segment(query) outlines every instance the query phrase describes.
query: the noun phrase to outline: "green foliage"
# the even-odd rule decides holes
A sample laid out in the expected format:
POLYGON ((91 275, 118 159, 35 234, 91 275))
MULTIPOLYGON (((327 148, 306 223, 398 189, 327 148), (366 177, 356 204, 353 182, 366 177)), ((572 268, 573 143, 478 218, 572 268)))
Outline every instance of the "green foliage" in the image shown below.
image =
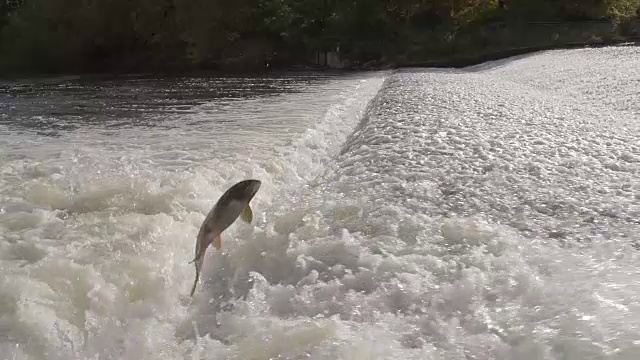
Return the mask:
POLYGON ((608 16, 614 18, 627 18, 635 16, 640 18, 640 0, 606 0, 605 2, 608 16))
POLYGON ((312 58, 316 52, 339 50, 341 56, 355 63, 363 63, 371 60, 402 61, 413 58, 444 57, 476 47, 513 46, 551 39, 568 41, 584 36, 584 32, 558 31, 531 39, 531 31, 524 29, 507 33, 493 30, 491 23, 509 23, 511 29, 521 29, 521 24, 535 22, 564 22, 606 19, 627 25, 640 7, 640 0, 236 0, 30 0, 10 2, 20 5, 18 9, 10 8, 8 0, 0 0, 0 70, 76 71, 145 69, 154 68, 235 66, 241 68, 262 67, 266 59, 288 63, 299 63, 312 58))

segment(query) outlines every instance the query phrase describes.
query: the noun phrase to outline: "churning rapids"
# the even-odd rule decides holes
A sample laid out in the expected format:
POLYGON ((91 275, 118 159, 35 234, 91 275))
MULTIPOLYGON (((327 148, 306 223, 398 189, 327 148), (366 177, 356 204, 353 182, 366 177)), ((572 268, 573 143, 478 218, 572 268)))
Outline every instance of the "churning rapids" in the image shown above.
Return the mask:
POLYGON ((304 75, 247 79, 127 79, 86 82, 76 79, 59 79, 49 83, 0 83, 0 359, 639 359, 640 346, 640 50, 633 46, 540 53, 459 70, 429 69, 347 75, 304 75), (192 299, 188 295, 194 276, 192 260, 198 227, 219 196, 232 184, 248 177, 264 182, 253 202, 254 223, 237 222, 223 234, 222 251, 208 250, 201 282, 192 299))

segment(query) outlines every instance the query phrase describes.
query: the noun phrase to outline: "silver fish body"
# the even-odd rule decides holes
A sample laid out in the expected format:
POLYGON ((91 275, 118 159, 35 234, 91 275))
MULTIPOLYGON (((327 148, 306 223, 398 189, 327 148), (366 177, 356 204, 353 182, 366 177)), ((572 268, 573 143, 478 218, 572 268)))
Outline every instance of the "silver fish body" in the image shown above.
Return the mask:
POLYGON ((206 217, 201 226, 198 232, 194 259, 196 271, 196 277, 191 292, 191 297, 195 291, 204 260, 204 256, 209 245, 213 243, 215 248, 219 250, 221 247, 221 240, 220 235, 225 230, 240 216, 245 222, 250 223, 253 217, 251 208, 249 203, 253 198, 261 186, 261 181, 249 179, 239 182, 232 186, 222 195, 206 217))

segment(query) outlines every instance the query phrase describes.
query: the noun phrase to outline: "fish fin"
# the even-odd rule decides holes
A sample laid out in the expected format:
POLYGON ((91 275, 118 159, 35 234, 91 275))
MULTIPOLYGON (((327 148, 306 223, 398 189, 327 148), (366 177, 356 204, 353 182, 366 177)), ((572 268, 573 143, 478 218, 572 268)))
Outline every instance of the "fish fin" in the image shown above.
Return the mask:
POLYGON ((213 246, 218 250, 220 250, 221 246, 221 235, 219 234, 214 238, 213 242, 213 246))
POLYGON ((243 210, 241 214, 241 216, 242 220, 248 223, 251 223, 253 216, 252 210, 249 204, 247 204, 245 208, 243 210))
POLYGON ((197 253, 193 260, 190 261, 189 264, 193 263, 199 259, 202 255, 203 254, 197 253))
POLYGON ((196 262, 198 259, 202 258, 204 254, 197 254, 199 255, 195 255, 197 256, 187 264, 190 264, 196 262))
POLYGON ((203 257, 207 247, 209 246, 207 245, 206 244, 202 250, 199 245, 199 242, 196 247, 196 253, 194 259, 189 262, 190 265, 192 263, 203 257))

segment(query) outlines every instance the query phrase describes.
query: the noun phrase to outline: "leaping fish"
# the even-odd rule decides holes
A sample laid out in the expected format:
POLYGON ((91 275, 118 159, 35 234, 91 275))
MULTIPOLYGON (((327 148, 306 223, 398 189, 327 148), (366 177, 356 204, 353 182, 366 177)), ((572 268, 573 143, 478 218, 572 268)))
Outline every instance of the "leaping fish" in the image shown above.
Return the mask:
POLYGON ((261 185, 260 180, 242 180, 229 188, 219 199, 212 209, 208 214, 202 224, 198 233, 195 251, 195 257, 190 263, 195 262, 196 275, 190 296, 192 297, 197 285, 202 267, 206 250, 211 243, 218 251, 221 247, 221 233, 227 228, 240 216, 243 221, 250 223, 253 218, 253 213, 249 203, 258 191, 261 185))

